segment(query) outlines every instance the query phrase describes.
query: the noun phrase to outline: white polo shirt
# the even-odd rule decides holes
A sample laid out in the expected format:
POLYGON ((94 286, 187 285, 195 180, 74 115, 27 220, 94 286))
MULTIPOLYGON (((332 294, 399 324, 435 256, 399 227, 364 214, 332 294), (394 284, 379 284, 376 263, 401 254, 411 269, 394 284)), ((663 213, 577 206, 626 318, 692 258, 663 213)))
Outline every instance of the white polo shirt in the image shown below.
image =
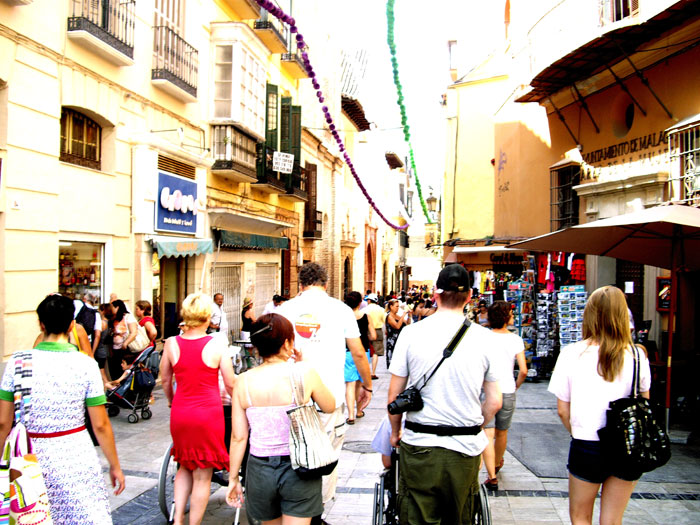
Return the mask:
POLYGON ((343 405, 345 398, 344 370, 346 347, 346 338, 360 338, 360 333, 353 311, 344 303, 327 295, 323 290, 311 288, 279 306, 275 312, 287 318, 295 328, 295 347, 302 352, 303 361, 310 364, 317 371, 324 383, 335 397, 336 407, 343 405))

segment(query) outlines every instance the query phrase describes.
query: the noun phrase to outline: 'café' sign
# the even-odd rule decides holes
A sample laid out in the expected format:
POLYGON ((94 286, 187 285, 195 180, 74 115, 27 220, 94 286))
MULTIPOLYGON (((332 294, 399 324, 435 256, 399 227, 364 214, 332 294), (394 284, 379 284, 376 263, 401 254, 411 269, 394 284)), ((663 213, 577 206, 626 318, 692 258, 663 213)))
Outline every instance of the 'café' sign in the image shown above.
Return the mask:
POLYGON ((164 172, 158 171, 158 199, 156 203, 155 224, 155 230, 180 233, 196 234, 198 208, 202 208, 202 203, 198 201, 197 192, 197 185, 193 180, 164 172))

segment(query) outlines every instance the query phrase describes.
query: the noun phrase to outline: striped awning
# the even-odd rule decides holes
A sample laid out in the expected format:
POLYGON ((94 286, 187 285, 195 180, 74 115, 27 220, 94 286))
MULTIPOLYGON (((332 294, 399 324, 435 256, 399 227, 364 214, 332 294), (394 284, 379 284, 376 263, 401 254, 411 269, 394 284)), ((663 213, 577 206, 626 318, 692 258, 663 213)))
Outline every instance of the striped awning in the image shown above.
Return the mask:
POLYGON ((246 233, 223 230, 215 230, 215 234, 222 248, 233 249, 258 250, 281 250, 289 248, 289 239, 286 237, 277 237, 246 233))
POLYGON ((213 253, 213 244, 211 239, 200 239, 184 238, 161 236, 153 236, 150 240, 153 247, 157 250, 159 258, 166 257, 184 257, 210 253, 213 253))

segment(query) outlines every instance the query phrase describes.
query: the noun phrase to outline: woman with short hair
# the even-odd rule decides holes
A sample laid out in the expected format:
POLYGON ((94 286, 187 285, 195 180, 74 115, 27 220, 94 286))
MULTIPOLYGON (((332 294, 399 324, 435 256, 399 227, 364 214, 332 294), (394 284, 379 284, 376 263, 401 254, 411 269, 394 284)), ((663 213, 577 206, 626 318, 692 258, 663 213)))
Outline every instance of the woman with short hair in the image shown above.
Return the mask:
POLYGON ((151 315, 152 308, 150 302, 145 300, 140 300, 135 303, 134 314, 140 327, 144 327, 149 339, 149 346, 155 345, 155 340, 157 336, 157 330, 155 325, 155 321, 151 315))
MULTIPOLYGON (((569 471, 569 513, 573 525, 591 525, 594 503, 601 485, 600 525, 613 525, 621 523, 625 509, 634 488, 642 473, 619 469, 604 458, 597 431, 606 425, 606 413, 610 402, 629 396, 632 389, 634 360, 633 347, 629 326, 629 316, 624 293, 614 286, 605 286, 594 291, 589 298, 583 313, 583 340, 567 346, 560 352, 548 389, 557 397, 558 413, 563 424, 572 436, 567 467, 569 471)), ((640 395, 648 399, 651 379, 649 362, 644 352, 640 352, 640 395)))
POLYGON ((292 469, 290 457, 289 428, 290 422, 287 411, 312 400, 326 413, 335 411, 335 399, 314 369, 301 363, 291 363, 290 359, 301 362, 302 356, 294 348, 295 333, 292 324, 285 317, 274 313, 261 316, 252 326, 251 339, 263 360, 261 365, 245 372, 238 379, 232 401, 233 433, 230 453, 229 484, 227 499, 228 504, 239 508, 243 502, 243 491, 238 474, 246 448, 246 442, 250 439, 250 452, 246 469, 246 512, 251 518, 268 523, 308 524, 313 516, 321 515, 323 508, 320 477, 313 479, 302 479, 292 469), (292 383, 295 370, 303 385, 304 399, 294 399, 292 383))
POLYGON ((210 296, 200 293, 189 294, 183 302, 181 312, 184 321, 183 334, 166 339, 160 370, 164 392, 171 410, 170 428, 173 441, 172 454, 179 465, 174 484, 175 508, 174 523, 183 524, 187 500, 190 500, 189 525, 201 524, 208 501, 213 470, 221 470, 228 467, 229 459, 227 446, 224 442, 224 415, 219 388, 218 375, 221 370, 226 391, 231 393, 235 378, 231 360, 224 358, 226 347, 219 339, 206 334, 211 316, 213 302, 210 296), (173 391, 173 379, 177 380, 177 391, 173 391))
MULTIPOLYGON (((109 501, 99 459, 85 425, 86 407, 98 442, 109 464, 109 474, 117 495, 123 491, 125 482, 117 454, 111 425, 104 406, 106 402, 103 384, 97 364, 93 358, 78 351, 75 345, 69 343, 69 335, 74 325, 74 305, 72 300, 57 294, 47 296, 39 305, 37 311, 43 338, 29 353, 31 361, 31 405, 28 418, 23 420, 32 442, 46 485, 51 515, 54 524, 84 524, 103 525, 112 523, 109 501)), ((0 443, 4 443, 12 427, 14 418, 14 362, 17 356, 13 355, 6 368, 0 387, 0 443)))

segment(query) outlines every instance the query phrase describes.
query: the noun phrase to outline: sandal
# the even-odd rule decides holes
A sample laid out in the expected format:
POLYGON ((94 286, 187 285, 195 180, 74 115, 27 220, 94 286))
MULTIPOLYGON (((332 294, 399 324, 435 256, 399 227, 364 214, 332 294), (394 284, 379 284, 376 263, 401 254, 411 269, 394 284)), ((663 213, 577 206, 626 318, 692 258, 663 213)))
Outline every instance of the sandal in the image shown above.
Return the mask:
POLYGON ((356 420, 347 418, 346 420, 346 424, 350 425, 354 425, 356 420))
POLYGON ((361 418, 365 416, 363 415, 365 415, 363 411, 358 411, 356 414, 356 418, 361 418))
POLYGON ((491 478, 487 479, 484 483, 484 486, 488 489, 493 491, 497 491, 498 489, 498 480, 495 476, 495 478, 491 478))
POLYGON ((371 377, 373 380, 378 379, 378 376, 376 375, 371 375, 371 377))
POLYGON ((496 474, 501 470, 504 465, 504 459, 503 457, 499 465, 495 467, 495 472, 496 474))

